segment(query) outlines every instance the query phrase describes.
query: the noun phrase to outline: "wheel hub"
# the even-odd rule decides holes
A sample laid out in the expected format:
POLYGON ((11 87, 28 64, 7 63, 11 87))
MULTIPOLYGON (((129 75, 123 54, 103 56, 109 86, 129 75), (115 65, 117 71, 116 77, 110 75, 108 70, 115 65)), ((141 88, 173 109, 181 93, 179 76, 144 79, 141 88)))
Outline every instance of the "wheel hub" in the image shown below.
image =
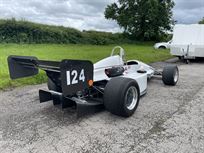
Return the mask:
POLYGON ((127 109, 132 110, 134 109, 137 103, 138 99, 138 95, 136 87, 133 86, 129 88, 126 93, 125 100, 125 105, 127 109))
POLYGON ((178 80, 178 76, 179 78, 178 73, 178 71, 176 71, 174 77, 174 82, 176 83, 178 80))

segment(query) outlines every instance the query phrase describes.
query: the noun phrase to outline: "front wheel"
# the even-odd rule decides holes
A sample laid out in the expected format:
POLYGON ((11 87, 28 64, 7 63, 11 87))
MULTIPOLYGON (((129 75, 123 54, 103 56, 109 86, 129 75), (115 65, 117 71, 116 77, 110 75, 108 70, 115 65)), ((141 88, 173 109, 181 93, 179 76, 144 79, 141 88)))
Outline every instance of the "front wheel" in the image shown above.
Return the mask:
POLYGON ((134 113, 138 106, 140 97, 140 92, 139 87, 136 81, 132 79, 119 77, 118 78, 114 78, 110 80, 107 84, 105 88, 104 97, 104 104, 107 110, 113 114, 125 117, 129 117, 130 116, 134 113))
POLYGON ((164 84, 166 85, 170 85, 175 86, 177 83, 179 79, 179 71, 177 66, 173 65, 169 65, 169 66, 164 67, 162 74, 162 79, 164 84))

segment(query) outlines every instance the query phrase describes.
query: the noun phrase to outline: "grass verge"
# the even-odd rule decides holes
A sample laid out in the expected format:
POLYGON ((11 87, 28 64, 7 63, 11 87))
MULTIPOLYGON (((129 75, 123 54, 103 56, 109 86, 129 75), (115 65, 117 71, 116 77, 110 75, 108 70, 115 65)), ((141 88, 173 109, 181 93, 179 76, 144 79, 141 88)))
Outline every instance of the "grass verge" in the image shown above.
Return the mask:
MULTIPOLYGON (((0 44, 0 90, 11 87, 16 87, 26 85, 40 84, 46 82, 47 78, 45 74, 42 71, 38 76, 15 80, 10 80, 8 70, 7 61, 7 57, 10 55, 37 56, 39 59, 48 60, 56 60, 58 61, 64 59, 83 59, 90 60, 93 62, 95 62, 110 55, 111 50, 115 45, 100 46, 88 45, 67 45, 45 44, 21 44, 23 45, 15 44, 0 44)), ((125 49, 126 53, 126 60, 132 59, 136 59, 142 61, 146 63, 150 63, 158 61, 162 61, 171 58, 168 50, 157 50, 153 49, 152 44, 148 44, 143 43, 139 44, 132 45, 126 44, 120 45, 125 49)))

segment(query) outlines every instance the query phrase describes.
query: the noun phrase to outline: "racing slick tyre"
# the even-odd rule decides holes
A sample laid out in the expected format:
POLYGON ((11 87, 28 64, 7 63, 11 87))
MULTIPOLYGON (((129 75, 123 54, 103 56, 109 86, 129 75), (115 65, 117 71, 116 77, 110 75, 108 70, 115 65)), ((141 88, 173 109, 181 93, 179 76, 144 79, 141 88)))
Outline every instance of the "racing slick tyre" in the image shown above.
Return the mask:
POLYGON ((53 91, 60 92, 61 92, 61 89, 55 85, 55 83, 49 78, 48 77, 48 82, 47 83, 48 89, 53 91))
POLYGON ((105 88, 104 97, 104 104, 106 109, 113 114, 118 115, 124 117, 128 117, 132 115, 134 113, 138 106, 140 98, 140 92, 138 84, 135 80, 127 78, 119 77, 118 77, 110 80, 107 84, 105 88))
POLYGON ((179 71, 177 66, 173 65, 169 65, 169 66, 164 67, 162 74, 162 79, 164 84, 166 85, 170 85, 175 86, 177 83, 179 79, 179 71))
MULTIPOLYGON (((71 107, 77 105, 72 101, 71 100, 64 98, 66 97, 62 97, 57 95, 58 96, 54 95, 56 96, 53 96, 53 104, 56 105, 63 104, 62 107, 63 108, 71 107)), ((60 92, 60 93, 62 92, 61 88, 56 85, 55 84, 50 78, 48 78, 48 82, 47 83, 48 89, 56 92, 60 92)))

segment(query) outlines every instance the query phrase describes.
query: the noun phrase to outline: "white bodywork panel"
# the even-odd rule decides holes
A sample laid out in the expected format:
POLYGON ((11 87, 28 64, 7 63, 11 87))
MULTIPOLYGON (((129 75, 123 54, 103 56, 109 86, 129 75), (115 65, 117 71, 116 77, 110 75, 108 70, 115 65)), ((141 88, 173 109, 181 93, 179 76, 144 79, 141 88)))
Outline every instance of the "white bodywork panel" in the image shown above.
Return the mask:
POLYGON ((204 25, 193 24, 191 25, 176 25, 174 28, 173 40, 171 45, 170 46, 171 54, 177 56, 184 56, 188 58, 195 57, 204 57, 204 25))
POLYGON ((170 45, 172 41, 168 41, 170 42, 164 42, 156 43, 154 46, 155 49, 159 49, 161 47, 165 47, 167 49, 171 48, 170 47, 170 45))
POLYGON ((151 78, 154 74, 154 69, 146 64, 136 60, 127 61, 127 63, 129 62, 133 62, 136 64, 130 65, 126 65, 128 64, 124 63, 122 57, 118 55, 114 55, 116 56, 111 56, 104 59, 94 64, 94 82, 105 80, 109 80, 112 79, 108 77, 105 73, 105 69, 115 67, 124 67, 125 70, 122 76, 119 77, 125 77, 130 78, 136 80, 139 86, 140 90, 140 95, 142 95, 146 93, 147 87, 147 78, 151 78), (136 72, 139 70, 144 70, 148 73, 140 73, 136 72))

